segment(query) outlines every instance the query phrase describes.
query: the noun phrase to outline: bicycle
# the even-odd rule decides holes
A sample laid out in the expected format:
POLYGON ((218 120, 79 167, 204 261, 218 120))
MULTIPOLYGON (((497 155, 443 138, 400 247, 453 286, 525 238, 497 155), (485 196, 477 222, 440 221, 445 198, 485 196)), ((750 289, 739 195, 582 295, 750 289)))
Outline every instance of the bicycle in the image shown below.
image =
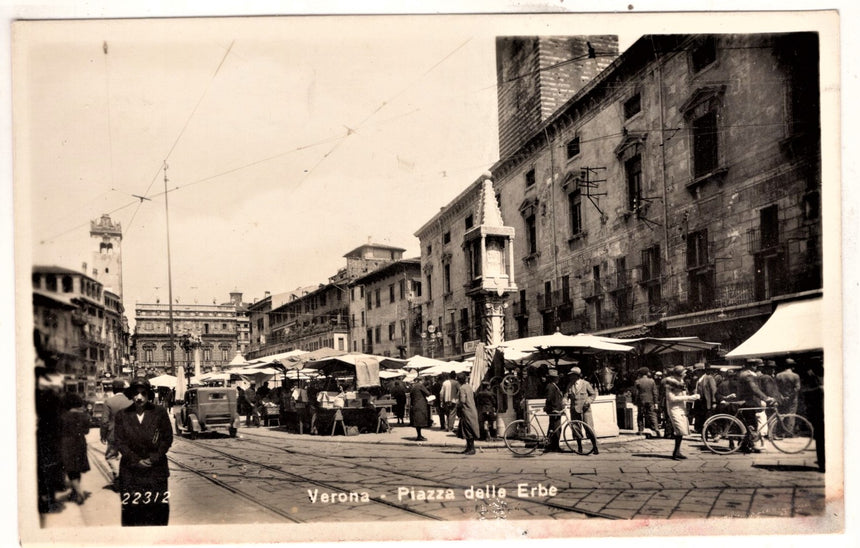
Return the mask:
POLYGON ((587 423, 577 420, 569 420, 564 413, 548 414, 548 416, 560 416, 560 422, 550 433, 545 432, 537 418, 537 414, 532 410, 529 420, 516 420, 506 426, 504 434, 505 445, 512 453, 522 456, 529 455, 539 448, 545 451, 549 441, 549 433, 557 435, 572 452, 582 455, 591 454, 594 450, 594 433, 592 429, 587 423))
POLYGON ((705 445, 712 452, 718 454, 730 454, 740 449, 748 436, 751 444, 761 441, 764 435, 759 425, 748 427, 740 417, 743 411, 753 411, 772 410, 773 412, 764 423, 767 427, 767 435, 771 442, 779 451, 789 454, 799 453, 807 449, 813 442, 813 427, 809 420, 798 414, 780 414, 776 407, 772 406, 739 407, 734 414, 722 413, 714 415, 706 420, 702 429, 702 438, 705 445))

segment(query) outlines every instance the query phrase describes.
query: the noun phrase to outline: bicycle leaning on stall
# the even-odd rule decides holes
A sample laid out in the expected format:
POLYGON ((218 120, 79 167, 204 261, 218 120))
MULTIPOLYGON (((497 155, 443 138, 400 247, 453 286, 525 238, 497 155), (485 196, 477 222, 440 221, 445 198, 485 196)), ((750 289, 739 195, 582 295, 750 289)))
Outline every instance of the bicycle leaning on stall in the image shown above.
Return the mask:
POLYGON ((564 413, 553 414, 547 416, 561 416, 558 426, 549 432, 545 431, 537 418, 537 414, 532 411, 528 420, 516 420, 506 426, 504 434, 505 445, 512 453, 522 456, 528 455, 539 449, 544 450, 549 446, 550 433, 559 436, 560 441, 572 452, 583 455, 588 455, 594 451, 594 432, 587 423, 577 420, 569 420, 564 413))
MULTIPOLYGON (((739 407, 734 414, 722 413, 714 415, 706 420, 702 428, 702 438, 705 445, 710 451, 719 454, 730 454, 740 449, 747 437, 750 445, 761 442, 765 435, 780 452, 791 454, 805 451, 813 442, 813 427, 809 420, 798 414, 782 414, 773 406, 758 406, 756 407, 739 407), (742 415, 744 411, 753 412, 767 411, 769 415, 766 421, 749 427, 743 422, 742 415), (766 425, 766 435, 761 427, 766 425)), ((733 402, 742 405, 744 402, 733 402)))

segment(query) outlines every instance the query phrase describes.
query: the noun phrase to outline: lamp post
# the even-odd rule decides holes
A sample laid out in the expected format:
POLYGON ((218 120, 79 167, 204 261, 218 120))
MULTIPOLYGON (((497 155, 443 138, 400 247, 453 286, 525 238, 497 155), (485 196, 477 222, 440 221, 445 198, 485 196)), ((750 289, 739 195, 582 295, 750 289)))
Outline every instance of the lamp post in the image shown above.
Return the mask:
POLYGON ((430 358, 435 358, 435 352, 437 344, 441 341, 442 335, 432 323, 432 321, 428 321, 426 331, 421 332, 422 343, 423 343, 425 350, 425 355, 428 354, 430 358))
POLYGON ((185 352, 185 356, 186 358, 184 366, 186 385, 186 387, 190 386, 191 379, 195 372, 195 368, 191 361, 191 353, 201 346, 202 341, 200 336, 189 333, 184 333, 180 343, 185 352))

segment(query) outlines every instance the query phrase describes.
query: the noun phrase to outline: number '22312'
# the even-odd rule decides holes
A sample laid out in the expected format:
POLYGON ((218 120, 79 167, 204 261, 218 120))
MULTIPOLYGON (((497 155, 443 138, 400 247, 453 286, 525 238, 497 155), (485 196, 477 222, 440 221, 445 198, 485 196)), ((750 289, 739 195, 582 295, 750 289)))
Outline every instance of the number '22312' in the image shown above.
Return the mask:
POLYGON ((136 492, 123 492, 121 498, 123 505, 141 505, 161 503, 165 504, 169 503, 169 491, 162 492, 158 491, 152 492, 153 491, 136 492))

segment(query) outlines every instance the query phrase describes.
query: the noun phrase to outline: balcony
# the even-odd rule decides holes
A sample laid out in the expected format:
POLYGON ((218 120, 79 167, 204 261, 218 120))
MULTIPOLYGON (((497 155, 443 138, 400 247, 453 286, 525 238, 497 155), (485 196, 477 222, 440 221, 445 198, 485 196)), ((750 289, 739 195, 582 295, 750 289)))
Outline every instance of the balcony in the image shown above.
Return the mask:
POLYGON ((527 300, 523 300, 519 301, 512 301, 512 308, 514 316, 528 317, 528 306, 527 300))
POLYGON ((584 300, 603 298, 604 287, 600 279, 592 280, 583 282, 581 286, 581 293, 584 300))
POLYGON ((784 249, 784 245, 780 240, 780 235, 778 231, 769 231, 763 234, 760 228, 755 228, 747 230, 747 244, 749 253, 754 254, 776 254, 781 253, 784 249))
POLYGON ((630 285, 631 275, 630 270, 617 271, 614 275, 608 277, 604 282, 606 290, 610 292, 617 292, 629 289, 630 285))

